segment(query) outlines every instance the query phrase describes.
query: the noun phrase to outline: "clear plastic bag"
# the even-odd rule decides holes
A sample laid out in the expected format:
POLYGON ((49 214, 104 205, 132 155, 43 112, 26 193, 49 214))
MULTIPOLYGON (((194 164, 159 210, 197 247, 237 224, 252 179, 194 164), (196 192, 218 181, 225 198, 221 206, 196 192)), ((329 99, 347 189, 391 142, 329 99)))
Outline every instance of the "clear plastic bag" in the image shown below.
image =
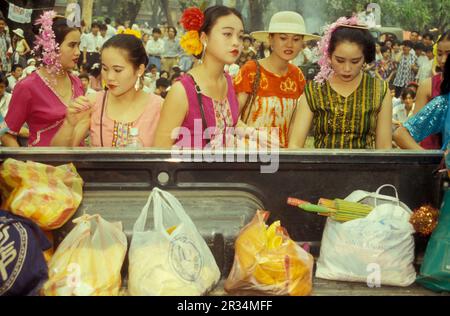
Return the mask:
POLYGON ((98 215, 91 216, 85 215, 73 221, 78 225, 63 240, 50 261, 49 268, 49 280, 44 286, 43 293, 47 296, 117 296, 121 287, 121 270, 127 250, 127 238, 123 232, 121 223, 110 223, 98 215))
POLYGON ((129 254, 129 271, 128 290, 130 295, 137 296, 198 296, 203 295, 214 289, 220 279, 220 271, 211 251, 180 203, 173 195, 156 188, 154 189, 135 224, 129 254), (149 209, 153 212, 154 222, 154 230, 145 230, 149 209))

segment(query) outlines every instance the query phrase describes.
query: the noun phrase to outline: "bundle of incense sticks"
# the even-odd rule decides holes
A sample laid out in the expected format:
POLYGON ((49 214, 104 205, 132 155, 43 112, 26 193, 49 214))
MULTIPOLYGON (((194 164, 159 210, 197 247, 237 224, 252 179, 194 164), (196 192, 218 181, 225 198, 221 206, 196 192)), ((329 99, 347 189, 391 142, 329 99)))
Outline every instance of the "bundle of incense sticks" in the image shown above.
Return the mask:
POLYGON ((309 202, 293 198, 288 198, 288 204, 293 206, 298 207, 305 211, 310 212, 317 213, 318 215, 331 217, 333 219, 340 222, 346 222, 357 219, 364 218, 373 210, 373 207, 371 206, 359 203, 351 202, 339 199, 332 200, 326 199, 320 199, 318 204, 316 205, 309 202))

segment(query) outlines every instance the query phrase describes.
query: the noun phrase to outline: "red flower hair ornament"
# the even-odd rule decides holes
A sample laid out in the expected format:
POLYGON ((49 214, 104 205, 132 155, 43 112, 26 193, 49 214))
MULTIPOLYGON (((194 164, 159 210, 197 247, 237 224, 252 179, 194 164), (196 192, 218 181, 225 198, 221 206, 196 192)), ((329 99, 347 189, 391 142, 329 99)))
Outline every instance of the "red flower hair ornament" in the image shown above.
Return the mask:
POLYGON ((192 8, 189 8, 184 11, 180 21, 186 31, 199 31, 203 25, 204 21, 204 14, 200 9, 195 7, 190 7, 192 8))

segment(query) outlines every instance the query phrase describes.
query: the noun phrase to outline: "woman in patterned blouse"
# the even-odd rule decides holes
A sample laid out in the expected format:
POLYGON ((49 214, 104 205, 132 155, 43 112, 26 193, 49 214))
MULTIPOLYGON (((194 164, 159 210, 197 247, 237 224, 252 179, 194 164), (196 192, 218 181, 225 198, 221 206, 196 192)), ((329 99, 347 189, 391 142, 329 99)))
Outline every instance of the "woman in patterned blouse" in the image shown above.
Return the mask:
POLYGON ((314 148, 329 149, 392 149, 391 125, 392 121, 392 102, 387 83, 377 78, 372 77, 363 71, 365 64, 373 62, 375 58, 375 44, 373 38, 368 30, 361 26, 339 25, 331 34, 329 46, 326 52, 333 71, 323 83, 312 81, 306 86, 305 93, 300 100, 300 104, 295 117, 290 134, 289 149, 303 148, 312 124, 314 132, 314 148))
POLYGON ((270 43, 272 52, 269 56, 258 61, 248 61, 241 69, 234 82, 239 101, 241 116, 239 127, 259 132, 258 146, 265 146, 264 142, 273 147, 288 148, 288 134, 292 118, 298 106, 298 100, 303 93, 306 81, 301 69, 289 62, 296 58, 302 49, 304 41, 318 39, 319 37, 305 32, 305 24, 302 16, 296 12, 287 11, 277 13, 272 17, 268 31, 261 31, 252 33, 253 37, 264 43, 270 43), (258 88, 255 85, 259 82, 258 88))

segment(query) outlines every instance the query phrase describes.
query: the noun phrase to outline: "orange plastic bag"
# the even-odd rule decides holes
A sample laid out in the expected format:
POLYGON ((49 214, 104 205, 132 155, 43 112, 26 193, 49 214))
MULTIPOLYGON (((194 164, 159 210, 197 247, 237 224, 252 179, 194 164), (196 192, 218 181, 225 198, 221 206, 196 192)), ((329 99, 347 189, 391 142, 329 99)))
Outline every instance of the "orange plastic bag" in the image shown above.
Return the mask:
POLYGON ((74 214, 80 205, 82 198, 82 191, 83 181, 72 164, 63 165, 58 167, 32 162, 23 162, 12 159, 7 159, 0 167, 0 189, 2 196, 2 208, 16 215, 30 219, 40 226, 44 230, 53 230, 62 227, 74 214))
POLYGON ((314 258, 290 238, 280 222, 276 222, 267 228, 266 221, 271 213, 259 210, 254 218, 240 233, 235 244, 235 258, 232 270, 225 284, 225 289, 228 293, 238 295, 242 294, 257 295, 302 296, 310 295, 312 291, 312 275, 314 258))

